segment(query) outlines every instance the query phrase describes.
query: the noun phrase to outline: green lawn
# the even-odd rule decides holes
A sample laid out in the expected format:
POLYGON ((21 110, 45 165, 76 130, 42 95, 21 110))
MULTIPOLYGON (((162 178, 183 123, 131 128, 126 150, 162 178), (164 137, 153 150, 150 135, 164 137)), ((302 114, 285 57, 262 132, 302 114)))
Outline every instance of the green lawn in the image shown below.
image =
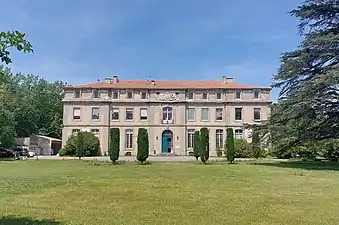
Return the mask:
POLYGON ((265 225, 285 224, 292 225, 303 225, 339 224, 339 172, 331 167, 312 167, 308 165, 280 164, 274 163, 257 165, 243 163, 235 165, 221 164, 202 165, 193 163, 163 164, 144 165, 126 164, 117 166, 105 165, 96 166, 89 163, 75 160, 56 161, 52 160, 31 160, 27 161, 0 162, 0 224, 58 224, 101 225, 108 224, 139 225, 154 224, 158 225, 167 224, 176 224, 213 225, 217 224, 248 225, 260 224, 265 225))

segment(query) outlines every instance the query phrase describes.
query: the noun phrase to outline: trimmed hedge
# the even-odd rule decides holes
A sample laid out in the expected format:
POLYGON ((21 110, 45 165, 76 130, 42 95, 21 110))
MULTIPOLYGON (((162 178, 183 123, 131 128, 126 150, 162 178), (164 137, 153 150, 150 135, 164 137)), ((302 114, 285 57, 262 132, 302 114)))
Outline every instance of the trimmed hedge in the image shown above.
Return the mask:
POLYGON ((206 128, 201 128, 200 131, 200 143, 199 141, 200 157, 201 161, 205 164, 208 161, 209 157, 209 130, 206 128))
POLYGON ((119 159, 120 147, 120 132, 119 128, 111 128, 110 131, 110 140, 109 153, 110 159, 114 164, 119 159))
POLYGON ((139 128, 138 131, 138 137, 137 142, 138 148, 137 155, 137 159, 142 165, 146 161, 149 156, 149 144, 148 133, 146 129, 144 128, 139 128))
POLYGON ((227 155, 226 153, 227 157, 227 160, 231 163, 235 162, 234 161, 235 150, 234 143, 234 139, 233 128, 227 128, 226 130, 227 136, 226 143, 227 155))
POLYGON ((200 155, 200 150, 199 146, 200 142, 200 133, 199 131, 195 131, 194 135, 193 148, 193 155, 196 159, 197 161, 200 155))

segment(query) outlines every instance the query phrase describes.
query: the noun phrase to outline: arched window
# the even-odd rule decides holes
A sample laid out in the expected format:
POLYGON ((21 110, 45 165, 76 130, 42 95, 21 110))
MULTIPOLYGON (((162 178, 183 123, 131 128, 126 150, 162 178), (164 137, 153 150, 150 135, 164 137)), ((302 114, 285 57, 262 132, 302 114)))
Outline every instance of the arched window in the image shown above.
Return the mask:
POLYGON ((163 118, 164 122, 166 119, 166 121, 174 119, 173 118, 173 108, 168 106, 167 107, 163 107, 163 118))

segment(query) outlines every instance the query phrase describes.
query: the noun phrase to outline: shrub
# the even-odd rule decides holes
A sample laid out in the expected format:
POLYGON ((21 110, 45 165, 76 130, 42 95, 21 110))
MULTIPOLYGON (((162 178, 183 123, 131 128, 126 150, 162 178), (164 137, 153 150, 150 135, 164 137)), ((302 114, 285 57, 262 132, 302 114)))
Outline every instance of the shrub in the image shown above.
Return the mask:
POLYGON ((119 128, 111 128, 110 131, 110 139, 109 154, 110 158, 113 163, 116 163, 119 157, 120 147, 120 132, 119 128))
POLYGON ((79 132, 79 133, 71 135, 66 143, 65 148, 65 155, 70 156, 75 156, 79 157, 88 156, 96 156, 100 155, 100 142, 98 138, 93 134, 89 132, 79 132), (77 153, 77 148, 81 147, 79 148, 77 153), (80 133, 80 137, 79 139, 79 135, 80 133))
POLYGON ((200 133, 199 131, 195 131, 194 135, 193 148, 193 155, 196 159, 197 160, 198 160, 200 153, 199 155, 200 149, 199 150, 200 138, 200 133))
POLYGON ((227 160, 231 163, 235 162, 234 161, 235 156, 234 145, 234 138, 233 129, 231 128, 227 128, 226 132, 227 134, 226 144, 227 152, 227 160))
POLYGON ((252 140, 251 147, 253 152, 253 156, 257 159, 261 157, 262 155, 262 150, 260 144, 260 138, 259 133, 255 130, 254 129, 252 136, 252 140))
POLYGON ((224 148, 218 147, 216 149, 216 153, 217 157, 222 157, 223 149, 224 148))
POLYGON ((201 128, 200 131, 200 138, 199 145, 200 153, 199 153, 201 161, 205 164, 208 161, 209 157, 209 130, 206 128, 201 128))
POLYGON ((253 153, 251 149, 251 145, 249 145, 245 139, 236 139, 235 141, 234 139, 235 156, 233 157, 238 158, 251 158, 253 157, 253 153))
POLYGON ((65 147, 64 147, 60 149, 58 153, 60 157, 61 156, 67 156, 67 152, 65 147))
POLYGON ((144 163, 147 159, 149 155, 149 143, 147 130, 144 128, 139 128, 138 133, 137 146, 138 144, 137 159, 137 160, 141 162, 141 164, 145 164, 144 163))

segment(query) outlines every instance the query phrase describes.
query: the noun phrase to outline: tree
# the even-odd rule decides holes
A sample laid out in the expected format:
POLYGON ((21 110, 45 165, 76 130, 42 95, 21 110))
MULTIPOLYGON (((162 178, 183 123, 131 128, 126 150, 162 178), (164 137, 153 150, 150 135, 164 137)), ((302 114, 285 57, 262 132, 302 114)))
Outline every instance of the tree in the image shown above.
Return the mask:
POLYGON ((26 39, 25 34, 18 31, 10 31, 6 32, 0 32, 0 55, 1 61, 5 63, 5 64, 9 64, 12 63, 12 58, 11 60, 9 49, 12 48, 16 48, 16 50, 21 51, 25 53, 32 53, 33 51, 31 43, 26 39))
POLYGON ((146 161, 149 156, 149 144, 148 133, 146 129, 144 128, 139 128, 138 131, 138 137, 137 142, 138 148, 137 155, 137 159, 142 165, 146 161))
POLYGON ((200 153, 199 153, 201 161, 202 161, 205 165, 209 158, 209 130, 206 128, 201 128, 200 131, 200 140, 199 145, 200 153))
POLYGON ((200 142, 200 133, 199 131, 195 131, 194 135, 193 148, 193 154, 197 161, 199 157, 200 156, 199 154, 200 150, 199 146, 200 142))
POLYGON ((80 159, 84 156, 85 149, 83 148, 85 147, 84 144, 85 139, 84 138, 83 132, 79 132, 76 136, 76 140, 75 138, 76 144, 75 142, 76 150, 75 148, 76 152, 76 156, 80 159))
POLYGON ((115 164, 119 157, 120 147, 120 132, 119 128, 111 128, 110 131, 110 141, 109 154, 111 161, 115 164))
POLYGON ((227 160, 231 163, 235 162, 234 161, 235 148, 234 145, 234 139, 233 128, 228 128, 226 129, 227 137, 226 141, 227 155, 226 153, 227 157, 227 160))
POLYGON ((259 134, 255 129, 252 134, 252 141, 251 145, 253 153, 253 156, 257 159, 261 157, 261 153, 260 140, 259 134))
POLYGON ((89 132, 79 132, 76 134, 72 134, 68 139, 64 147, 64 155, 71 156, 83 157, 96 156, 101 155, 100 150, 100 142, 98 138, 93 134, 89 132))
POLYGON ((4 148, 11 147, 14 142, 15 132, 14 123, 14 119, 12 113, 4 108, 1 104, 0 107, 0 147, 6 147, 4 148))

